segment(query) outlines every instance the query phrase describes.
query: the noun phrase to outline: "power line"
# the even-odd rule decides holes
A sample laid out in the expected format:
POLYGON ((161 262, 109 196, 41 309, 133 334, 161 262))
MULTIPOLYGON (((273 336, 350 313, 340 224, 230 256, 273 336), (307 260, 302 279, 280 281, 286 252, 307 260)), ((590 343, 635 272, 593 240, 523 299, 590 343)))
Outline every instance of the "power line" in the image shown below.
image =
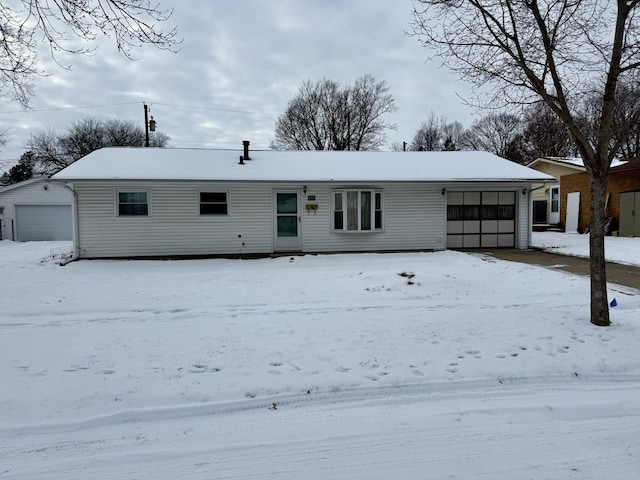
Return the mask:
MULTIPOLYGON (((138 105, 144 102, 127 102, 121 103, 96 105, 92 105, 69 107, 63 107, 40 109, 20 110, 0 111, 0 114, 33 113, 70 110, 100 108, 131 105, 138 105)), ((209 107, 164 103, 152 102, 148 102, 149 106, 157 105, 198 110, 218 111, 234 113, 240 113, 262 115, 275 116, 279 115, 278 113, 246 110, 228 108, 216 107, 209 107)))
POLYGON ((0 111, 0 114, 27 113, 33 113, 54 111, 71 110, 82 109, 99 108, 116 106, 135 105, 141 102, 127 102, 125 103, 110 104, 96 105, 83 106, 69 107, 63 107, 43 109, 18 110, 8 111, 0 111))
POLYGON ((278 113, 257 111, 241 110, 227 108, 209 107, 193 106, 174 104, 168 104, 164 103, 152 102, 151 105, 158 105, 175 107, 191 109, 200 110, 220 111, 236 113, 243 113, 265 115, 279 115, 278 113))

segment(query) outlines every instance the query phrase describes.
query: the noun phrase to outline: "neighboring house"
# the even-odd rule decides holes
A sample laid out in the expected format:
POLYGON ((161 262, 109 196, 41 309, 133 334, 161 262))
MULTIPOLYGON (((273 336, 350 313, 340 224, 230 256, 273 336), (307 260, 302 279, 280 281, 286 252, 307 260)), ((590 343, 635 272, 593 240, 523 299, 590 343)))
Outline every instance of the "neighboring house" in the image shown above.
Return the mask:
POLYGON ((535 185, 532 189, 533 213, 533 217, 532 221, 534 229, 543 229, 550 226, 559 226, 563 224, 565 218, 561 216, 560 208, 561 188, 561 178, 566 175, 584 172, 585 168, 581 158, 561 157, 541 157, 528 164, 528 167, 550 175, 556 179, 555 183, 535 185))
POLYGON ((485 152, 248 151, 248 141, 243 151, 216 150, 132 148, 107 148, 93 152, 54 175, 52 179, 74 190, 74 255, 79 258, 269 254, 281 252, 371 252, 493 247, 528 248, 530 241, 530 189, 532 184, 553 181, 552 177, 485 152))
MULTIPOLYGON (((626 162, 616 162, 609 172, 608 180, 606 216, 614 219, 614 230, 619 228, 620 234, 626 236, 640 236, 640 210, 634 206, 640 207, 640 159, 634 159, 626 162)), ((576 199, 575 206, 577 218, 577 231, 582 232, 587 231, 590 219, 590 180, 587 173, 578 173, 561 177, 561 187, 562 195, 560 204, 561 218, 566 218, 567 213, 571 214, 568 198, 569 194, 576 199)))
POLYGON ((37 178, 0 188, 0 239, 20 241, 72 240, 72 192, 62 184, 56 182, 52 182, 47 178, 37 178))

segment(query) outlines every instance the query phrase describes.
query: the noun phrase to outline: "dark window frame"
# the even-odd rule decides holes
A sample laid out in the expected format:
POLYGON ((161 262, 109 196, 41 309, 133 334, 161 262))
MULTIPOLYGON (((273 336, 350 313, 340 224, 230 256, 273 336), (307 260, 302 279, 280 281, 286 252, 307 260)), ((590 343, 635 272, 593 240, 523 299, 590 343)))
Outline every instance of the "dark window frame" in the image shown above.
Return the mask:
POLYGON ((125 189, 116 191, 117 209, 117 217, 150 217, 150 209, 149 194, 148 190, 140 189, 125 189), (144 200, 140 200, 135 198, 126 198, 132 195, 144 195, 144 200))
POLYGON ((197 201, 198 199, 198 214, 201 216, 229 216, 229 211, 228 192, 219 190, 215 191, 206 189, 198 190, 197 201))

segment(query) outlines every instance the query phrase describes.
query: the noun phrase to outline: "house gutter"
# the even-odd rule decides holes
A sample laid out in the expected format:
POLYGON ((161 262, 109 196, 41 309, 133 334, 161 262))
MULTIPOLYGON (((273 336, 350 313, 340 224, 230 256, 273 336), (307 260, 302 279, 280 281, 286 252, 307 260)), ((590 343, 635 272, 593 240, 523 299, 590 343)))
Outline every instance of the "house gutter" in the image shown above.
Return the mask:
POLYGON ((78 213, 78 200, 77 193, 66 181, 63 185, 65 188, 72 192, 73 196, 73 250, 71 259, 61 262, 61 265, 65 265, 70 262, 79 259, 79 236, 78 213))

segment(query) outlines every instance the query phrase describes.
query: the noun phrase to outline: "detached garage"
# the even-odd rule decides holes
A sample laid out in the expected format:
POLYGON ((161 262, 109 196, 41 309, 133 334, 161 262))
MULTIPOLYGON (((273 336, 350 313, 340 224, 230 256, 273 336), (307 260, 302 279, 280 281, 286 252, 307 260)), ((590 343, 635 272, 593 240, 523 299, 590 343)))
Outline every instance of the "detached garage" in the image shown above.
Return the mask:
POLYGON ((50 182, 48 178, 39 178, 29 180, 0 189, 0 239, 19 241, 61 241, 72 240, 72 192, 61 184, 50 182))

